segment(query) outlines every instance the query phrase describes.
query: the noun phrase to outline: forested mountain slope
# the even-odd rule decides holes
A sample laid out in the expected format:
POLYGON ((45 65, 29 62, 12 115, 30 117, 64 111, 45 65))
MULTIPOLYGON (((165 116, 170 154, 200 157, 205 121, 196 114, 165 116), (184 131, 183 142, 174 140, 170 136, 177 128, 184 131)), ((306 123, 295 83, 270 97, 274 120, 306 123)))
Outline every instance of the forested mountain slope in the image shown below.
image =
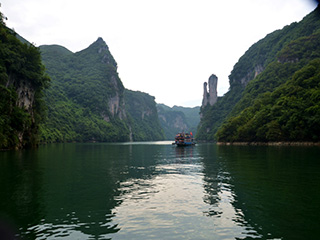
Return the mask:
POLYGON ((235 141, 318 141, 320 123, 316 120, 319 113, 319 74, 317 68, 320 55, 319 47, 320 11, 318 6, 315 10, 298 23, 294 23, 270 34, 255 44, 242 56, 234 67, 229 77, 230 85, 230 91, 223 97, 219 99, 216 105, 201 109, 202 117, 197 137, 204 140, 235 141))
MULTIPOLYGON (((77 53, 73 53, 61 46, 55 45, 45 46, 41 46, 42 57, 48 73, 52 80, 52 85, 46 92, 46 101, 48 108, 48 117, 46 121, 42 126, 42 142, 93 141, 113 141, 146 140, 159 140, 163 137, 159 123, 159 121, 153 123, 154 125, 158 124, 154 136, 151 136, 146 129, 140 129, 138 134, 136 119, 129 115, 135 111, 129 108, 133 105, 126 104, 125 97, 125 89, 117 73, 117 64, 110 52, 108 47, 101 37, 98 40, 85 49, 77 53)), ((154 98, 143 99, 150 102, 155 105, 154 98)), ((133 91, 131 95, 140 94, 133 91)), ((157 118, 157 112, 153 117, 157 118)))
POLYGON ((133 91, 125 89, 125 94, 126 110, 128 114, 128 118, 130 129, 131 135, 130 140, 138 141, 149 140, 164 140, 164 133, 159 121, 155 99, 154 97, 149 95, 149 94, 137 91, 133 91))
POLYGON ((0 13, 0 149, 17 149, 37 146, 39 139, 38 133, 39 125, 45 114, 43 99, 43 91, 49 84, 49 78, 45 74, 44 67, 42 63, 39 49, 31 44, 23 43, 17 38, 17 34, 5 26, 2 13, 0 13))

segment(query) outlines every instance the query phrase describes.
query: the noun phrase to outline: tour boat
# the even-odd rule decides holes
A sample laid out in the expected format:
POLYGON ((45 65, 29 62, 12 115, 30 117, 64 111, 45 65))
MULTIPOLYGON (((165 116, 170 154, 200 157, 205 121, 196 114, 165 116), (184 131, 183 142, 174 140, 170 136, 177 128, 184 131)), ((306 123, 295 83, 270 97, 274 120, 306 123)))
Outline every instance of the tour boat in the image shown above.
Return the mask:
POLYGON ((194 141, 192 132, 188 133, 184 133, 184 132, 182 133, 178 133, 175 138, 175 142, 171 144, 174 144, 172 145, 183 146, 191 146, 197 144, 194 141))

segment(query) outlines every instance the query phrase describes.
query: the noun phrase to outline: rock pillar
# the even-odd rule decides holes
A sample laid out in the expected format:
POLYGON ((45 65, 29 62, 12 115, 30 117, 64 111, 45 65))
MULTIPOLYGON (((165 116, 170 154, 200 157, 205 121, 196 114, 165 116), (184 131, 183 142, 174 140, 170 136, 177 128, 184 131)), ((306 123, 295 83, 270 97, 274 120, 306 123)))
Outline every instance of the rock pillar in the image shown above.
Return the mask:
POLYGON ((217 97, 218 99, 217 92, 217 85, 218 79, 216 75, 212 74, 209 78, 208 83, 206 81, 204 84, 204 91, 203 96, 202 107, 204 107, 209 104, 212 106, 213 105, 217 102, 217 97), (207 89, 207 87, 209 84, 209 89, 207 89))

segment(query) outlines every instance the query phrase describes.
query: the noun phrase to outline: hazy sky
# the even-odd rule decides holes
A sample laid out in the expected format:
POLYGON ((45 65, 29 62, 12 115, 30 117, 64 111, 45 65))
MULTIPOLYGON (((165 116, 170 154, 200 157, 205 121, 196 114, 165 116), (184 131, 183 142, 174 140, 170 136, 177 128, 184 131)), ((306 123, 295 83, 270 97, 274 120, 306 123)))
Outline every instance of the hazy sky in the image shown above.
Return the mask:
POLYGON ((229 82, 228 77, 234 65, 250 46, 270 33, 295 21, 299 21, 316 7, 315 1, 307 0, 170 0, 92 0, 88 1, 74 0, 1 0, 1 11, 8 19, 5 23, 29 41, 38 46, 45 44, 59 44, 74 52, 80 51, 86 48, 100 37, 104 39, 118 64, 118 72, 124 85, 128 89, 146 92, 156 97, 156 102, 168 105, 193 106, 201 105, 203 90, 203 84, 212 73, 218 75, 218 95, 222 96, 229 89, 229 82))

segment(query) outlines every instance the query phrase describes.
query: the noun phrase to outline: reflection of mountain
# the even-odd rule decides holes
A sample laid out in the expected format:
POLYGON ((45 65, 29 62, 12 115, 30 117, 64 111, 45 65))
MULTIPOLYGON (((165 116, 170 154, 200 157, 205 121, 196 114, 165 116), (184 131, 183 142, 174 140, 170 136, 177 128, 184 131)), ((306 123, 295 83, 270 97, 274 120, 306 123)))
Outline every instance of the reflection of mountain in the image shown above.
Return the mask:
POLYGON ((101 235, 115 232, 119 230, 112 221, 113 216, 111 209, 118 203, 113 200, 113 195, 117 194, 117 173, 122 170, 115 167, 115 161, 112 157, 116 148, 101 149, 101 145, 57 145, 50 147, 42 148, 43 158, 47 158, 45 175, 46 195, 46 223, 53 223, 54 225, 39 226, 39 228, 47 227, 46 231, 52 234, 60 230, 61 232, 66 228, 70 228, 69 233, 76 230, 82 233, 96 237, 101 235), (59 226, 62 222, 64 224, 59 226))
POLYGON ((220 172, 221 174, 221 168, 219 165, 218 159, 216 157, 216 150, 215 148, 207 147, 207 145, 201 145, 201 150, 206 151, 206 153, 201 154, 204 156, 208 156, 203 159, 204 173, 204 189, 205 191, 204 202, 212 206, 209 211, 205 213, 206 215, 211 216, 220 214, 223 212, 215 210, 217 206, 219 201, 221 200, 218 193, 221 191, 221 183, 222 179, 220 179, 219 174, 220 172))
MULTIPOLYGON (((0 194, 1 198, 0 205, 0 221, 8 221, 15 225, 16 230, 20 229, 23 232, 27 231, 27 225, 37 224, 44 216, 43 195, 42 183, 43 179, 38 160, 38 155, 32 150, 29 151, 21 152, 6 152, 2 153, 0 172, 0 194)), ((27 236, 31 239, 35 239, 36 236, 32 232, 27 236)))
POLYGON ((199 144, 193 147, 178 148, 171 145, 139 144, 97 144, 62 144, 41 146, 37 151, 10 152, 0 153, 0 192, 2 199, 0 203, 0 218, 8 216, 15 221, 22 237, 26 239, 44 238, 103 239, 138 239, 142 236, 161 236, 163 240, 170 238, 172 233, 177 233, 182 238, 189 229, 192 239, 210 239, 209 235, 216 239, 272 238, 295 239, 314 239, 319 235, 318 218, 320 195, 318 189, 320 185, 319 168, 319 148, 254 147, 218 146, 211 144, 199 144))
POLYGON ((255 231, 265 239, 272 239, 276 238, 289 239, 317 239, 320 233, 318 226, 319 222, 318 218, 320 197, 319 191, 320 181, 318 170, 320 166, 318 161, 319 149, 314 148, 270 147, 241 147, 219 146, 218 151, 219 159, 225 163, 225 168, 229 173, 231 177, 230 182, 232 186, 234 199, 232 203, 235 209, 240 209, 243 214, 242 221, 247 225, 253 226, 255 231))
MULTIPOLYGON (((76 229, 87 236, 93 236, 97 238, 121 230, 113 220, 115 214, 112 210, 122 202, 121 195, 124 194, 122 185, 132 178, 137 179, 145 179, 150 178, 152 170, 153 159, 145 155, 146 151, 140 148, 145 148, 148 146, 134 147, 127 145, 121 145, 89 144, 87 145, 68 145, 67 156, 63 146, 59 145, 55 151, 55 159, 47 160, 51 162, 50 169, 46 175, 46 181, 49 183, 47 191, 47 200, 46 204, 48 207, 46 220, 49 222, 60 222, 71 224, 76 224, 76 229), (140 159, 140 161, 131 162, 132 158, 140 159), (143 166, 143 169, 138 167, 143 166)), ((129 191, 134 191, 130 187, 129 191)))
POLYGON ((257 237, 256 231, 248 224, 246 224, 242 210, 238 207, 234 205, 236 195, 233 184, 232 177, 227 168, 225 160, 219 156, 217 146, 210 144, 201 144, 199 152, 202 157, 203 155, 203 174, 204 172, 203 182, 205 193, 203 201, 209 205, 209 210, 204 212, 205 216, 211 217, 216 227, 215 231, 218 236, 223 236, 229 239, 232 239, 242 237, 257 237))
POLYGON ((115 214, 114 209, 122 203, 124 198, 120 196, 131 194, 141 196, 140 190, 145 192, 153 187, 147 184, 148 180, 155 177, 155 164, 157 152, 157 147, 153 145, 142 145, 108 144, 52 144, 40 147, 37 151, 16 152, 12 153, 8 152, 3 154, 13 154, 5 160, 0 170, 0 176, 1 184, 0 189, 1 197, 6 200, 0 202, 0 218, 4 217, 15 222, 22 237, 29 239, 44 237, 62 238, 67 237, 84 239, 89 237, 96 238, 106 238, 120 230, 118 223, 114 221, 115 214), (129 182, 137 182, 134 186, 123 187, 129 182))

